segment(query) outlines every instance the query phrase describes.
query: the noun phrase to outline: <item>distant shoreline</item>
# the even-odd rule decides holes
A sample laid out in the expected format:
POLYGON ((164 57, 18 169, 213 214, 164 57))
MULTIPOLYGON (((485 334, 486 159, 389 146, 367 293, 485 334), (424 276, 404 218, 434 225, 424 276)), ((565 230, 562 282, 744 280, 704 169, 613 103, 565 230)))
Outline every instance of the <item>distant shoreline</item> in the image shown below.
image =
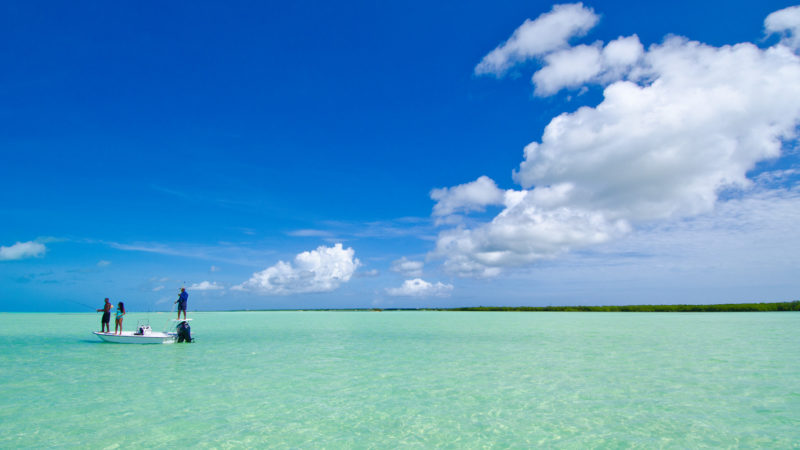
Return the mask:
MULTIPOLYGON (((344 308, 292 309, 244 309, 222 310, 198 310, 189 312, 326 312, 378 312, 407 311, 411 312, 420 311, 461 312, 777 312, 800 311, 800 300, 788 302, 746 303, 695 305, 687 304, 659 305, 625 305, 615 306, 611 305, 597 306, 547 306, 543 307, 527 306, 489 306, 442 308, 344 308)), ((42 313, 71 314, 85 312, 80 311, 37 311, 42 313)), ((0 313, 35 313, 36 311, 0 311, 0 313)), ((148 311, 148 313, 165 313, 174 314, 174 311, 148 311)))
POLYGON ((576 312, 764 312, 787 311, 800 311, 800 300, 790 302, 764 303, 720 304, 698 305, 677 304, 673 305, 634 305, 612 306, 558 306, 536 307, 474 307, 454 308, 446 309, 450 311, 521 311, 540 312, 553 311, 576 312))
POLYGON ((343 312, 374 311, 433 311, 456 312, 761 312, 800 311, 800 300, 788 302, 752 303, 695 305, 682 304, 666 305, 632 305, 610 306, 548 306, 544 307, 522 306, 490 306, 443 308, 361 308, 339 309, 324 309, 268 310, 264 309, 234 310, 229 311, 247 312, 260 311, 339 311, 343 312))

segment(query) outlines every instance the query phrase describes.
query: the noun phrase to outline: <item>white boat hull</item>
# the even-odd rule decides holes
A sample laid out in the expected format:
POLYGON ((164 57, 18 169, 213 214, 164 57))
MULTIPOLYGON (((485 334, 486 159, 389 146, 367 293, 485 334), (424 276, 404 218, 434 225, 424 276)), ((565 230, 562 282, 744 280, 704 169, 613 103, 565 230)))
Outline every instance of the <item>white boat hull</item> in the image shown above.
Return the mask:
POLYGON ((175 342, 177 337, 175 333, 151 332, 149 334, 141 335, 137 335, 131 331, 127 331, 119 334, 100 332, 94 332, 92 333, 105 342, 127 344, 171 344, 175 342))

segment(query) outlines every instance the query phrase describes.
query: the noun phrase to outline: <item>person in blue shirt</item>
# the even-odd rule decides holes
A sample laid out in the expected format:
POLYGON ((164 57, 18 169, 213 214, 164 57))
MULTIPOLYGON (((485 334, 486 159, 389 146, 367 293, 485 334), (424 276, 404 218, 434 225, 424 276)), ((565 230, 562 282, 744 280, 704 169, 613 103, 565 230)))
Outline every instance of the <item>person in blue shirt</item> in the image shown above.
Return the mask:
POLYGON ((183 312, 184 321, 186 318, 186 311, 188 298, 188 294, 185 289, 186 288, 181 288, 181 291, 175 303, 179 304, 178 305, 178 314, 177 319, 180 319, 180 314, 182 310, 183 312))

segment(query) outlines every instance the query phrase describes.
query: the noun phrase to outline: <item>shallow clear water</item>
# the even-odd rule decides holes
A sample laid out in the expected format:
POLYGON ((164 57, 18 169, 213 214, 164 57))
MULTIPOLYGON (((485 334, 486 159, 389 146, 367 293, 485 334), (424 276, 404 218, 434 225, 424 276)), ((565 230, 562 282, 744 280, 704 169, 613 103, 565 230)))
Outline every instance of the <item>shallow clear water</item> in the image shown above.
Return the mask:
MULTIPOLYGON (((35 447, 314 447, 344 448, 449 447, 609 446, 614 447, 800 447, 800 313, 687 313, 313 312, 225 312, 192 314, 195 344, 155 345, 103 344, 89 332, 99 328, 99 314, 0 314, 0 448, 35 447)), ((148 318, 158 329, 172 314, 128 314, 125 329, 132 330, 138 318, 148 318)))

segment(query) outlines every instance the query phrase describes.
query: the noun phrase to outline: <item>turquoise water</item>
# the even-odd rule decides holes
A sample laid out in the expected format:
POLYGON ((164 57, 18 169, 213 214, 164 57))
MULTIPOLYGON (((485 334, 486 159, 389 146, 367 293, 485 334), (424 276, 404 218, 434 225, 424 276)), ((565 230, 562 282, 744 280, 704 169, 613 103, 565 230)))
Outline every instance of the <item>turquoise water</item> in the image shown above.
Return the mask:
MULTIPOLYGON (((40 447, 218 447, 340 448, 449 447, 453 448, 553 446, 564 447, 800 447, 800 313, 686 313, 272 312, 193 313, 194 344, 140 346, 102 343, 89 332, 98 328, 99 314, 0 314, 0 448, 40 447)), ((145 316, 159 329, 172 314, 129 314, 126 329, 145 316)))

